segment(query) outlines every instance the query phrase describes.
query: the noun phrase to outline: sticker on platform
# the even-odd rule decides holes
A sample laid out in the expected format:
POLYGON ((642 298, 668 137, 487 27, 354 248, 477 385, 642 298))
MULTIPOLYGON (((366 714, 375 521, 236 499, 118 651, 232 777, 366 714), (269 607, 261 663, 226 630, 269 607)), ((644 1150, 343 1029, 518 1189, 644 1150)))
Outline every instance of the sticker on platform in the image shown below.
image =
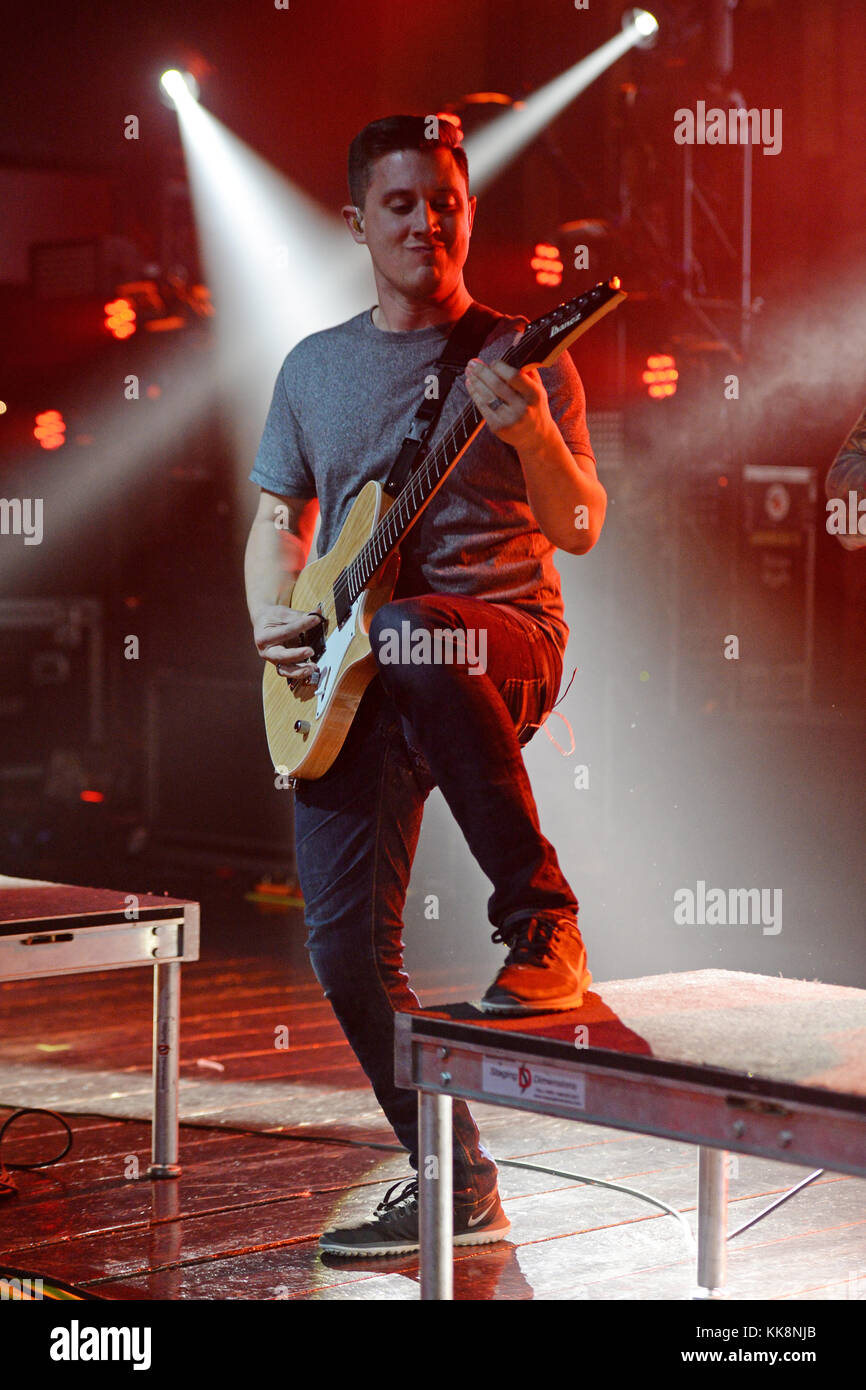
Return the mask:
POLYGON ((483 1090, 489 1093, 573 1106, 580 1109, 585 1109, 585 1078, 583 1074, 530 1064, 519 1064, 483 1057, 483 1090))

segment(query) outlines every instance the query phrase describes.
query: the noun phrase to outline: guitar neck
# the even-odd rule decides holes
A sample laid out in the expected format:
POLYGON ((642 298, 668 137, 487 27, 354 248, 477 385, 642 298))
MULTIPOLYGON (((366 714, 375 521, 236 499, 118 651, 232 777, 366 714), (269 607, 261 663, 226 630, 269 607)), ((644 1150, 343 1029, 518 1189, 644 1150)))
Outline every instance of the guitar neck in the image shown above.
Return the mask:
POLYGON ((470 402, 449 429, 446 435, 413 472, 387 512, 375 528, 371 536, 345 571, 352 601, 361 593, 373 575, 404 538, 438 489, 482 428, 485 422, 474 402, 470 402))
MULTIPOLYGON (((340 589, 343 602, 353 603, 377 571, 400 543, 485 424, 484 418, 474 403, 470 400, 439 442, 424 456, 351 564, 342 571, 335 586, 340 589)), ((519 338, 502 355, 502 360, 518 367, 529 365, 548 366, 579 336, 626 297, 615 277, 530 324, 519 338)))

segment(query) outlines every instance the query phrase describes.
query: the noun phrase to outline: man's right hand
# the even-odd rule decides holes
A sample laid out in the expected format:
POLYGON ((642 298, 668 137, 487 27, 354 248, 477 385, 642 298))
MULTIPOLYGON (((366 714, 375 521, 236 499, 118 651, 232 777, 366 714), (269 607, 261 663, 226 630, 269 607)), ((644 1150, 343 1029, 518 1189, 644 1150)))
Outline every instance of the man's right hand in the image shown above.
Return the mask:
POLYGON ((281 605, 264 606, 257 614, 254 623, 254 640, 260 656, 275 665, 279 674, 291 678, 307 676, 317 669, 313 657, 313 648, 304 645, 298 640, 304 632, 314 628, 322 621, 319 615, 294 609, 281 605))

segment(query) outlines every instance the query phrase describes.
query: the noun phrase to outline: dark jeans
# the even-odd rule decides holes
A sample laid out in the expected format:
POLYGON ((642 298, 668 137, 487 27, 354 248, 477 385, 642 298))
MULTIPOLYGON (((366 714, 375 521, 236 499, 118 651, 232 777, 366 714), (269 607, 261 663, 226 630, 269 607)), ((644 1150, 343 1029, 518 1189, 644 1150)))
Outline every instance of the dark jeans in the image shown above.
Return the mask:
MULTIPOLYGON (((480 867, 494 885, 487 909, 494 927, 543 909, 576 914, 578 904, 560 869, 554 849, 542 834, 521 748, 557 699, 562 663, 552 640, 526 615, 512 607, 464 597, 428 594, 387 603, 374 618, 370 634, 379 674, 368 687, 339 756, 324 778, 300 783, 296 793, 295 819, 298 874, 306 906, 307 943, 315 973, 400 1142, 409 1150, 411 1167, 418 1168, 417 1092, 394 1084, 394 1013, 421 1007, 402 968, 402 914, 426 796, 438 784, 480 867), (470 662, 486 656, 485 672, 472 674, 458 647, 440 646, 441 660, 429 660, 436 630, 475 634, 476 646, 466 646, 470 662), (430 652, 418 649, 429 633, 430 652)), ((495 1188, 497 1171, 464 1101, 454 1102, 454 1197, 484 1197, 495 1188)))

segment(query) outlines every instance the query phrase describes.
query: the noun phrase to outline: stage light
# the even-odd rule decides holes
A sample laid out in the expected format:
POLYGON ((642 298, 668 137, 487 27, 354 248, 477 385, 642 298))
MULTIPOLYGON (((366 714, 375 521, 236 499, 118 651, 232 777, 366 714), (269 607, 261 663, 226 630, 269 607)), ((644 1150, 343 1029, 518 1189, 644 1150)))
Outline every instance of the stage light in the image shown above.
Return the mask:
POLYGON ((642 372, 642 380, 647 386, 648 395, 654 399, 660 399, 672 396, 676 391, 677 387, 678 373, 674 357, 668 354, 652 354, 647 357, 646 369, 642 372))
POLYGON ((5 401, 0 400, 0 415, 6 413, 7 409, 7 405, 5 401))
POLYGON ((61 413, 56 410, 47 410, 36 415, 33 434, 42 448, 49 450, 57 449, 65 443, 65 436, 66 426, 61 413))
POLYGON ((177 69, 169 69, 163 73, 160 79, 160 86, 169 99, 169 104, 177 108, 183 103, 192 100, 197 101, 200 94, 199 84, 190 72, 182 72, 177 69))
POLYGON ((644 10, 639 10, 636 14, 634 20, 635 27, 642 36, 647 37, 651 35, 657 31, 659 27, 658 23, 654 16, 649 12, 644 10))
POLYGON ((131 301, 121 298, 109 302, 104 305, 104 327, 117 339, 123 339, 128 337, 136 331, 136 313, 131 301))
POLYGON ((556 286, 562 284, 563 263, 561 259, 559 250, 555 245, 548 243, 538 243, 535 247, 535 252, 530 263, 535 273, 536 282, 541 285, 556 286))
POLYGON ((622 27, 624 32, 632 31, 637 36, 634 40, 635 46, 643 49, 655 46, 659 29, 659 23, 655 16, 649 11, 639 8, 632 8, 624 12, 622 19, 622 27))

